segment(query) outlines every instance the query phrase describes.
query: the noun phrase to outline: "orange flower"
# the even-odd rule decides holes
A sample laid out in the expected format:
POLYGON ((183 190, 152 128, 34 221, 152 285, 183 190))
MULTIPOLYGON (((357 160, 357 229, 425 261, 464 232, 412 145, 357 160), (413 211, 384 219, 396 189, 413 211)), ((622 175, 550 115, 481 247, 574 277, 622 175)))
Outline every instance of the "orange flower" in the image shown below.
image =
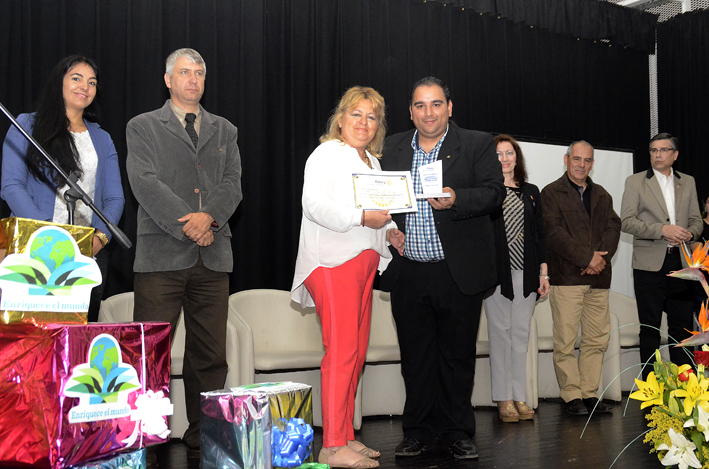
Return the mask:
POLYGON ((678 374, 678 377, 679 381, 684 382, 688 381, 689 377, 689 374, 694 373, 694 370, 690 368, 683 372, 678 374))
POLYGON ((684 242, 682 245, 682 251, 684 256, 687 263, 691 267, 696 267, 709 272, 709 258, 707 255, 709 252, 709 242, 706 242, 702 245, 698 245, 692 254, 691 259, 688 255, 684 242))
POLYGON ((702 303, 698 319, 701 331, 689 331, 692 335, 692 336, 684 340, 674 347, 682 347, 700 345, 709 343, 709 299, 702 303))
MULTIPOLYGON (((709 328, 709 315, 708 306, 709 300, 702 303, 700 312, 698 318, 699 323, 701 328, 701 332, 706 332, 709 328)), ((692 334, 697 334, 697 331, 693 331, 692 334)))
POLYGON ((685 242, 681 244, 682 252, 689 267, 669 273, 668 276, 689 280, 699 281, 704 289, 709 298, 709 286, 703 273, 702 270, 709 272, 709 258, 707 255, 709 252, 709 241, 696 247, 690 258, 685 242))

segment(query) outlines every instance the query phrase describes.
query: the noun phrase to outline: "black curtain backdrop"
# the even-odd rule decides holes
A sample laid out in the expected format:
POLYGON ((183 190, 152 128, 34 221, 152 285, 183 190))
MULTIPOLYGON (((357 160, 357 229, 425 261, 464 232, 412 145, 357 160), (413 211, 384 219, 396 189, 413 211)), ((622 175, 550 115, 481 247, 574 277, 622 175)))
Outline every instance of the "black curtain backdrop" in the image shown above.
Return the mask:
MULTIPOLYGON (((709 126, 708 112, 709 106, 709 87, 707 83, 709 75, 709 11, 699 10, 680 15, 658 25, 657 35, 658 43, 657 58, 659 131, 674 134, 679 140, 679 157, 674 167, 695 177, 702 210, 709 191, 709 162, 706 156, 707 130, 709 126)), ((644 167, 650 167, 649 156, 646 151, 644 167)))
MULTIPOLYGON (((100 66, 99 102, 102 110, 100 125, 112 135, 125 172, 125 125, 133 116, 160 107, 168 96, 163 80, 165 56, 178 47, 192 47, 201 52, 207 63, 206 91, 202 103, 208 111, 224 116, 239 128, 239 143, 242 154, 244 199, 231 221, 236 269, 231 277, 231 291, 255 288, 290 289, 296 256, 301 213, 300 201, 305 160, 317 145, 331 111, 346 88, 356 84, 375 87, 386 99, 390 134, 410 129, 408 97, 413 81, 434 74, 451 85, 454 121, 462 127, 565 143, 581 138, 599 146, 644 150, 648 142, 649 120, 648 54, 637 48, 552 30, 443 3, 402 0, 4 0, 0 6, 0 99, 14 114, 31 111, 48 73, 60 58, 76 52, 95 58, 100 66)), ((111 267, 107 295, 132 290, 133 250, 125 251, 111 243, 111 267)), ((120 226, 134 242, 136 204, 123 173, 126 205, 120 226)), ((575 0, 556 1, 564 15, 575 0)), ((584 22, 609 22, 607 18, 586 17, 584 22)), ((4 136, 9 123, 0 120, 0 134, 4 136)))
POLYGON ((657 21, 657 15, 634 9, 626 8, 606 1, 590 0, 427 0, 463 9, 468 8, 480 13, 488 14, 547 29, 552 32, 587 39, 608 39, 619 44, 639 49, 649 53, 655 53, 655 28, 657 21))

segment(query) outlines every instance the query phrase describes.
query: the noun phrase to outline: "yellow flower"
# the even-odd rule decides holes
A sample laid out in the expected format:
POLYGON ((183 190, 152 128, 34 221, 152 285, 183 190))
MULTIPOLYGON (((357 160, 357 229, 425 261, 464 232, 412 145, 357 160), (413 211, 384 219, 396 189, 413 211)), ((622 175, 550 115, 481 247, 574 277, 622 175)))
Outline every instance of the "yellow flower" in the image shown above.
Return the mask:
POLYGON ((652 408, 650 413, 644 417, 649 421, 648 426, 650 429, 646 434, 644 441, 646 443, 651 443, 653 448, 650 453, 656 452, 655 447, 662 443, 670 444, 668 433, 669 428, 674 428, 678 433, 682 431, 684 421, 672 416, 667 413, 668 408, 663 405, 659 405, 652 408))
POLYGON ((709 392, 706 391, 709 386, 709 380, 705 379, 699 381, 694 373, 690 373, 686 385, 686 389, 678 389, 672 392, 673 396, 684 397, 684 411, 686 415, 691 416, 696 403, 709 400, 709 392))
POLYGON ((641 405, 641 409, 654 405, 663 405, 663 397, 664 383, 658 383, 656 378, 654 372, 649 372, 646 383, 636 378, 635 381, 638 390, 631 394, 629 397, 637 400, 644 401, 641 405))

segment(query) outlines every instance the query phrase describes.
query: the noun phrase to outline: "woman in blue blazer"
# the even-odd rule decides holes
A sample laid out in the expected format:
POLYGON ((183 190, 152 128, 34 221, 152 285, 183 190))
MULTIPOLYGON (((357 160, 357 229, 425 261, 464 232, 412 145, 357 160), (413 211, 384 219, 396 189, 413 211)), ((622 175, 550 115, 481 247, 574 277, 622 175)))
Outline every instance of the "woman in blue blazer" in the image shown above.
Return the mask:
MULTIPOLYGON (((123 211, 124 199, 116 150, 110 136, 95 123, 95 101, 98 85, 98 68, 92 59, 79 56, 70 56, 60 61, 53 70, 38 103, 37 113, 18 115, 18 120, 57 162, 67 174, 76 172, 80 175, 78 183, 111 222, 117 223, 123 211)), ((68 189, 61 176, 25 138, 15 127, 10 127, 3 145, 1 197, 8 203, 13 216, 62 223, 68 223, 68 210, 62 194, 68 189)), ((76 205, 74 224, 94 227, 93 253, 101 269, 104 282, 93 290, 88 320, 96 321, 108 264, 108 253, 103 249, 112 237, 105 225, 81 200, 76 205)))

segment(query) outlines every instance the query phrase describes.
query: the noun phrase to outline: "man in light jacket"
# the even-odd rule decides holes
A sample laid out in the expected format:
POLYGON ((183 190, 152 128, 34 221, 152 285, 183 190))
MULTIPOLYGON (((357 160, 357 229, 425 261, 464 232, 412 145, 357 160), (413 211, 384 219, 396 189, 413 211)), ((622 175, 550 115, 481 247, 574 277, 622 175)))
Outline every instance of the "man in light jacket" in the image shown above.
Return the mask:
MULTIPOLYGON (((642 364, 650 363, 642 369, 644 378, 653 370, 651 357, 660 345, 660 328, 663 310, 667 313, 670 342, 680 341, 689 336, 688 330, 694 330, 692 313, 693 307, 692 285, 690 281, 667 277, 668 272, 682 269, 684 263, 680 251, 680 243, 690 243, 701 235, 703 227, 694 179, 690 176, 673 170, 672 166, 679 154, 677 139, 670 134, 660 133, 650 140, 651 169, 629 176, 626 180, 621 208, 622 230, 633 235, 633 269, 635 293, 640 325, 640 356, 642 364)), ((671 361, 679 365, 692 363, 684 349, 670 348, 671 361)))

